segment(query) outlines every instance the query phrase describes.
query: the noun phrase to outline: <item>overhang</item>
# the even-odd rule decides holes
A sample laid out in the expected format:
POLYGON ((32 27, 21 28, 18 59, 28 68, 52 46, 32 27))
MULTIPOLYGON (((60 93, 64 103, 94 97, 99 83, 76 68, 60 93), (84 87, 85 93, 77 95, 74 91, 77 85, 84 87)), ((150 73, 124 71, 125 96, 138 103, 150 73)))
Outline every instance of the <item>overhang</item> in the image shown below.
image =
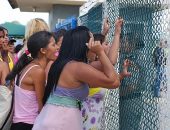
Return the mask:
POLYGON ((20 11, 25 12, 49 12, 51 10, 52 6, 56 4, 67 5, 82 5, 86 2, 88 1, 86 0, 8 0, 10 4, 13 9, 18 8, 20 8, 20 11))

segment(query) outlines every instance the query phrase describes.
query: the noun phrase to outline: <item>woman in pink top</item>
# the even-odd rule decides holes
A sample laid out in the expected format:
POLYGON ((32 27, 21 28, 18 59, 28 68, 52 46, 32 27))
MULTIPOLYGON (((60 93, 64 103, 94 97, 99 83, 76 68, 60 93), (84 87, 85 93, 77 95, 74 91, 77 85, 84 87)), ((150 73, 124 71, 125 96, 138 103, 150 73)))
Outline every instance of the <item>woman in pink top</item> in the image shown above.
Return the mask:
POLYGON ((56 58, 55 54, 56 50, 56 47, 55 40, 52 34, 46 31, 42 31, 32 35, 29 39, 27 44, 28 48, 28 52, 27 50, 20 58, 17 63, 14 67, 11 73, 7 76, 6 80, 14 80, 15 78, 14 97, 14 110, 13 123, 11 129, 12 130, 31 130, 35 119, 41 110, 43 105, 42 103, 42 99, 44 94, 44 88, 46 79, 45 78, 45 69, 47 65, 47 63, 51 60, 55 60, 56 58), (31 57, 28 56, 29 52, 31 55, 31 57))

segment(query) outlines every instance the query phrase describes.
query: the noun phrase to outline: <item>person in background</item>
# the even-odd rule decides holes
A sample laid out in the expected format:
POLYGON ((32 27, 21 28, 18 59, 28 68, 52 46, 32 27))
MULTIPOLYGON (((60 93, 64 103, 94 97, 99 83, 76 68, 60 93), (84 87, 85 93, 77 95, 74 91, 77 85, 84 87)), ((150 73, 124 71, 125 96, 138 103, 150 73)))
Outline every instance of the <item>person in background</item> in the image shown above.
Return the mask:
MULTIPOLYGON (((65 29, 61 29, 56 32, 53 32, 54 37, 56 42, 57 48, 56 55, 56 59, 58 57, 60 48, 63 40, 64 34, 65 36, 66 30, 65 29)), ((46 77, 48 77, 48 73, 50 68, 53 63, 53 61, 50 61, 47 66, 46 69, 46 77)))
POLYGON ((14 53, 16 53, 16 54, 22 49, 23 45, 19 44, 17 45, 16 45, 14 49, 14 53))
POLYGON ((60 48, 63 40, 64 34, 65 36, 66 30, 65 29, 61 29, 55 32, 53 32, 57 46, 60 48))
MULTIPOLYGON (((9 72, 8 64, 0 59, 0 85, 4 85, 5 83, 5 79, 7 75, 9 72)), ((3 28, 0 27, 0 53, 2 51, 4 42, 4 33, 3 28)))
POLYGON ((27 42, 28 50, 21 56, 11 72, 8 76, 7 75, 6 81, 11 81, 15 80, 14 95, 14 108, 13 123, 11 127, 11 130, 31 130, 34 123, 35 119, 41 110, 43 106, 42 98, 43 100, 43 98, 46 81, 45 74, 45 69, 47 65, 50 60, 56 60, 55 56, 56 48, 55 40, 53 36, 50 32, 45 31, 42 31, 35 33, 31 36, 30 37, 27 42), (29 57, 29 52, 31 55, 31 57, 29 57))
POLYGON ((43 19, 39 18, 34 18, 36 19, 32 19, 27 23, 25 31, 25 35, 24 42, 23 40, 24 45, 20 52, 18 54, 19 58, 25 51, 26 49, 27 51, 27 42, 30 36, 37 32, 42 31, 49 31, 49 28, 47 24, 43 19))
POLYGON ((167 79, 165 71, 166 72, 167 59, 168 53, 166 51, 167 45, 167 41, 161 40, 159 44, 156 47, 153 52, 154 66, 156 70, 156 75, 154 87, 154 96, 157 97, 161 97, 162 92, 165 91, 166 93, 167 89, 167 79))
POLYGON ((19 55, 19 51, 23 48, 23 45, 19 44, 15 46, 14 51, 14 63, 16 64, 18 60, 19 55))
MULTIPOLYGON (((100 130, 102 116, 103 114, 104 104, 103 106, 104 98, 106 90, 107 89, 99 87, 97 88, 90 88, 89 90, 89 94, 88 96, 83 103, 81 113, 82 111, 83 123, 83 130, 100 130)), ((88 63, 91 63, 95 61, 98 61, 98 56, 97 58, 96 54, 91 51, 89 51, 87 56, 88 58, 88 63)), ((94 41, 100 41, 100 45, 105 44, 105 36, 101 34, 94 34, 94 41)), ((106 54, 109 54, 106 52, 108 52, 104 45, 102 46, 105 51, 106 54)), ((108 47, 110 45, 106 45, 107 49, 108 47)))
MULTIPOLYGON (((88 130, 97 130, 101 129, 101 121, 103 113, 104 105, 103 107, 104 98, 106 91, 106 89, 104 88, 100 88, 100 85, 99 88, 90 88, 89 93, 89 95, 83 103, 82 113, 83 121, 83 129, 88 130)), ((112 64, 113 65, 115 65, 117 63, 118 53, 119 48, 120 40, 121 27, 123 23, 123 19, 119 18, 115 21, 115 28, 114 37, 111 47, 106 40, 106 36, 109 31, 110 27, 110 24, 107 18, 104 21, 103 30, 102 34, 94 34, 94 41, 100 41, 105 52, 112 64)), ((89 50, 88 56, 87 54, 89 63, 98 63, 92 61, 98 61, 98 59, 96 56, 96 54, 90 51, 89 50)), ((126 60, 125 59, 124 65, 128 63, 130 61, 126 60)), ((130 73, 126 73, 125 77, 126 76, 130 76, 130 73)))
POLYGON ((14 53, 15 45, 16 40, 14 38, 10 38, 8 44, 8 51, 12 54, 14 55, 15 51, 14 53))
POLYGON ((1 54, 2 50, 3 51, 4 37, 4 31, 2 27, 0 25, 0 61, 3 61, 1 54))
POLYGON ((14 59, 13 55, 9 52, 8 44, 9 40, 8 35, 8 30, 6 28, 2 27, 0 27, 1 29, 0 30, 4 29, 3 30, 4 34, 4 41, 3 42, 1 51, 0 56, 0 61, 3 61, 7 63, 10 70, 11 71, 14 65, 14 59))

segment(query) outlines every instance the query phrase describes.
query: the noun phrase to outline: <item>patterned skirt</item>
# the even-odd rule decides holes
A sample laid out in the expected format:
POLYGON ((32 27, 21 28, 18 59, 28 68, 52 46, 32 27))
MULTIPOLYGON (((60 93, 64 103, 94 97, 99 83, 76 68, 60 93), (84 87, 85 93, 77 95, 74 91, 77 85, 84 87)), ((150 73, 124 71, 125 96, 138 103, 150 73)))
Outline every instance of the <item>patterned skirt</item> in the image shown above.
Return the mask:
POLYGON ((105 93, 106 89, 102 89, 101 87, 101 90, 93 95, 88 97, 83 103, 82 113, 83 121, 83 130, 101 130, 101 121, 103 114, 103 105, 105 93))

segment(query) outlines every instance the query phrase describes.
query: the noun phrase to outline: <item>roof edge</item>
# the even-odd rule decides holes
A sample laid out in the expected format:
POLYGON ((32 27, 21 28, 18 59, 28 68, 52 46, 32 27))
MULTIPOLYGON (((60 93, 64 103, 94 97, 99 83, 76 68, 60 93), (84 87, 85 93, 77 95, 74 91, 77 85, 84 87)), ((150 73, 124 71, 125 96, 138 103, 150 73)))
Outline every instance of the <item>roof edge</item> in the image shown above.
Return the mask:
POLYGON ((18 8, 18 5, 16 0, 8 0, 9 3, 13 9, 18 8))

